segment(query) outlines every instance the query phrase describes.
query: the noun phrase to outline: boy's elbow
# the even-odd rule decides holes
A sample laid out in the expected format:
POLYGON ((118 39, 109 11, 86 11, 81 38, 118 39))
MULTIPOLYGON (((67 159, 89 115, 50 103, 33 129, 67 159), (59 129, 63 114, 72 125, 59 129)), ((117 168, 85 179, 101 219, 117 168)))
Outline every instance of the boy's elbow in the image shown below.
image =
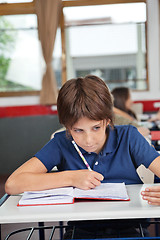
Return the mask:
POLYGON ((10 195, 15 194, 16 194, 14 191, 14 187, 15 185, 13 180, 9 178, 9 180, 8 178, 5 184, 5 192, 10 195))

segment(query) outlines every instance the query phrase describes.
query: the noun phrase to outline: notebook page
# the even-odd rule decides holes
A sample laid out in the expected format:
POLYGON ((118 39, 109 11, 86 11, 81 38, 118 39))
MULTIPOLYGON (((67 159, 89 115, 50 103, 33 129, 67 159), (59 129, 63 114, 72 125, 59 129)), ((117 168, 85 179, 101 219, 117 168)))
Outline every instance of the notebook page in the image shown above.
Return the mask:
POLYGON ((24 205, 41 205, 50 204, 67 203, 72 203, 73 201, 73 187, 66 187, 62 188, 52 189, 42 191, 38 191, 24 192, 21 199, 19 201, 19 205, 23 206, 24 205))
POLYGON ((69 196, 65 195, 67 196, 48 196, 43 198, 39 198, 25 199, 21 198, 19 201, 19 205, 21 206, 26 205, 26 206, 33 205, 43 205, 54 204, 71 203, 73 202, 73 197, 68 195, 69 196))
POLYGON ((102 183, 101 185, 96 187, 93 189, 88 190, 84 190, 76 188, 74 190, 74 197, 79 198, 100 198, 117 199, 122 199, 126 200, 129 199, 126 189, 126 187, 124 183, 102 183))
POLYGON ((69 195, 73 196, 73 187, 66 187, 62 188, 58 188, 45 190, 39 191, 28 191, 23 193, 23 199, 41 198, 43 197, 52 196, 62 196, 69 195))

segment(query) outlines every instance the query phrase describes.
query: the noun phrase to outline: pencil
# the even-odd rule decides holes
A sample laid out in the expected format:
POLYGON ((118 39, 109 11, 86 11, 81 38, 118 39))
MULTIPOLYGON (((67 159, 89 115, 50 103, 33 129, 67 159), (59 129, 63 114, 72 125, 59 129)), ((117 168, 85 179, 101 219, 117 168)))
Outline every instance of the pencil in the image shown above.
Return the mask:
POLYGON ((88 169, 88 170, 92 171, 92 170, 89 165, 88 163, 81 152, 74 140, 72 142, 75 148, 83 161, 88 169))

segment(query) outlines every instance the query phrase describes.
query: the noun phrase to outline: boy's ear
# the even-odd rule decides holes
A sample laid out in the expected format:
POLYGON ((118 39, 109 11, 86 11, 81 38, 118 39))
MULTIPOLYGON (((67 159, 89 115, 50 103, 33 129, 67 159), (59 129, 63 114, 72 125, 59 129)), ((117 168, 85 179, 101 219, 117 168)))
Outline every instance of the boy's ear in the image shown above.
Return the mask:
POLYGON ((71 134, 69 128, 66 128, 67 135, 70 136, 71 136, 71 134))
POLYGON ((109 119, 107 119, 106 122, 106 126, 108 126, 110 124, 111 120, 109 119))

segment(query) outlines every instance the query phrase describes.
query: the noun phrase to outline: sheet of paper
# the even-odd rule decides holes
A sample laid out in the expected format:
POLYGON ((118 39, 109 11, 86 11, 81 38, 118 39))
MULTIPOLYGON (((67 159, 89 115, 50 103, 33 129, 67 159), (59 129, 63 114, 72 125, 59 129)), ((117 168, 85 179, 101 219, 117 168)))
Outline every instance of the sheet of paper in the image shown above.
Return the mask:
POLYGON ((30 198, 28 199, 37 198, 50 196, 69 195, 73 195, 73 187, 66 187, 62 188, 59 188, 46 190, 40 191, 34 191, 24 192, 23 196, 24 198, 25 199, 30 198))
POLYGON ((73 187, 65 187, 63 188, 59 188, 46 190, 42 191, 38 191, 24 192, 23 196, 22 197, 19 202, 19 205, 31 205, 38 204, 36 205, 43 204, 49 204, 64 203, 68 203, 73 202, 73 187))
POLYGON ((89 190, 84 190, 76 188, 74 190, 74 197, 78 198, 83 197, 102 198, 120 199, 125 199, 123 200, 129 199, 126 189, 126 187, 124 183, 102 183, 101 185, 96 187, 96 188, 89 190))

